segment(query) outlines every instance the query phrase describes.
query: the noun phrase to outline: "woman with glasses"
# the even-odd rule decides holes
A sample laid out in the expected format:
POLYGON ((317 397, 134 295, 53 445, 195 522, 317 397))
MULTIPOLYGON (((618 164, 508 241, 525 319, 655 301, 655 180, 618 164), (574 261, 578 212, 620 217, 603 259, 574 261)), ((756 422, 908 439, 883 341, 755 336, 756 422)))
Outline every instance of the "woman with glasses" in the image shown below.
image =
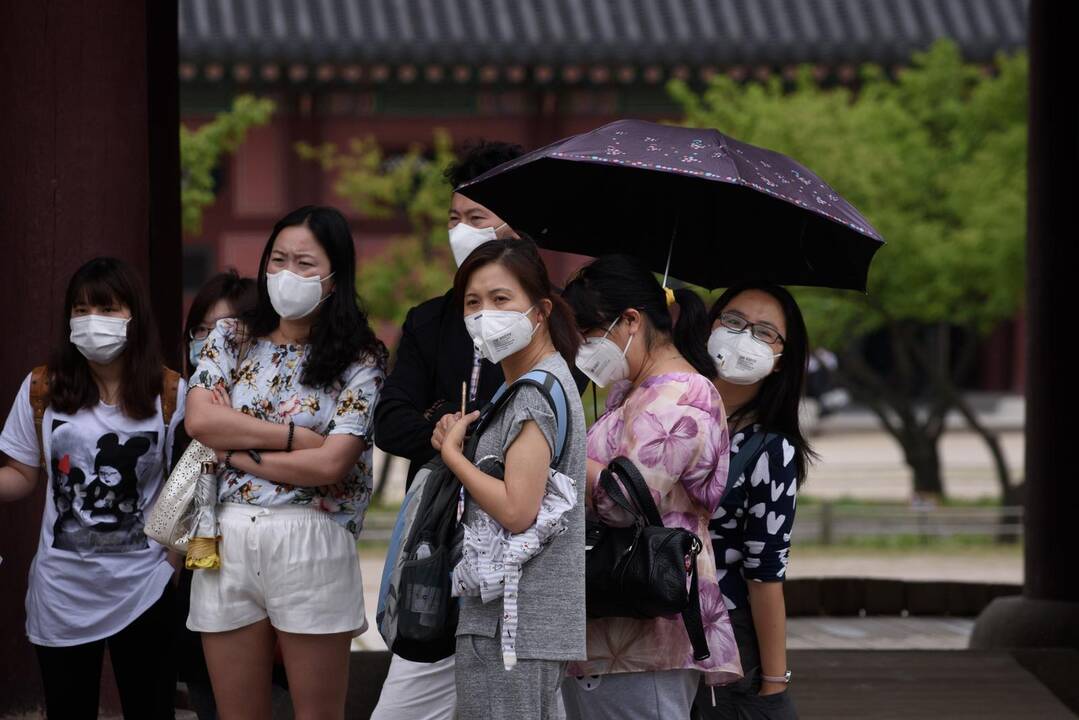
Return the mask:
MULTIPOLYGON (((238 317, 254 309, 258 298, 256 281, 252 278, 240 277, 234 268, 213 276, 202 286, 194 298, 188 312, 184 328, 183 375, 187 380, 198 365, 200 353, 210 333, 219 321, 238 317)), ((186 622, 189 610, 192 570, 181 569, 177 602, 179 630, 178 651, 178 667, 180 680, 186 683, 191 706, 201 720, 216 720, 217 714, 209 676, 199 634, 186 629, 186 622)), ((181 423, 177 431, 177 441, 174 446, 173 465, 186 449, 190 441, 181 423)))
POLYGON ((799 407, 807 365, 808 347, 807 332, 798 304, 786 289, 776 286, 745 286, 728 289, 717 301, 710 312, 711 330, 707 348, 717 368, 716 387, 722 397, 731 434, 729 489, 709 523, 717 569, 717 575, 738 646, 744 677, 737 683, 712 689, 701 686, 696 705, 703 718, 757 718, 780 719, 797 718, 787 689, 791 676, 786 664, 785 611, 782 583, 787 567, 798 490, 813 454, 799 427, 799 407))
POLYGON ((237 317, 253 309, 257 301, 257 286, 254 278, 240 277, 235 269, 230 269, 212 276, 200 289, 193 300, 188 313, 184 329, 185 351, 183 355, 185 377, 189 377, 197 366, 200 352, 206 340, 218 321, 237 317))

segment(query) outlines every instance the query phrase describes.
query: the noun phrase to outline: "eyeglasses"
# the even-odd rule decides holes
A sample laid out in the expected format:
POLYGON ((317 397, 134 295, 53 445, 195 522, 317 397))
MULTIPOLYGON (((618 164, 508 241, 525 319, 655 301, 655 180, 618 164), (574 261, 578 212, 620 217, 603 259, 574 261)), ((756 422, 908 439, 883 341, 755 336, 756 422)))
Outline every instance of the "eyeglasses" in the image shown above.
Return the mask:
MULTIPOLYGON (((216 320, 214 324, 209 325, 203 324, 198 325, 190 330, 188 334, 191 340, 205 340, 215 327, 216 320)), ((225 319, 231 319, 229 318, 218 318, 218 320, 225 319)))
POLYGON ((757 323, 750 323, 740 315, 732 313, 723 313, 720 317, 721 326, 736 332, 743 332, 749 328, 753 338, 767 344, 773 344, 778 342, 785 344, 785 338, 770 326, 757 323))

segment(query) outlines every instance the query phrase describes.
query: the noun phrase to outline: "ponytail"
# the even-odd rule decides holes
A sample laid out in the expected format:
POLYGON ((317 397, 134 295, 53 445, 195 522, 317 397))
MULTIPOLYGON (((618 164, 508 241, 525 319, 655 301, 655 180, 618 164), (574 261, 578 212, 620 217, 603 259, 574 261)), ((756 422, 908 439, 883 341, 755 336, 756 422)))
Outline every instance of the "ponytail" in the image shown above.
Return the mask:
POLYGON ((681 288, 674 291, 674 296, 679 308, 678 321, 674 324, 671 334, 673 343, 682 356, 702 375, 714 381, 717 375, 716 367, 706 348, 710 332, 707 308, 698 294, 687 288, 681 288))
POLYGON ((649 320, 650 331, 670 340, 683 357, 701 374, 710 379, 716 378, 716 368, 707 351, 710 324, 703 300, 691 289, 665 290, 648 267, 636 257, 615 254, 603 256, 580 269, 563 292, 563 297, 574 310, 577 327, 587 330, 608 326, 628 308, 636 309, 649 320), (669 301, 672 296, 679 307, 678 324, 673 323, 669 301))
POLYGON ((548 329, 552 342, 557 350, 569 365, 573 368, 581 341, 581 337, 573 318, 573 311, 563 298, 553 292, 549 298, 552 304, 552 309, 548 319, 548 329))

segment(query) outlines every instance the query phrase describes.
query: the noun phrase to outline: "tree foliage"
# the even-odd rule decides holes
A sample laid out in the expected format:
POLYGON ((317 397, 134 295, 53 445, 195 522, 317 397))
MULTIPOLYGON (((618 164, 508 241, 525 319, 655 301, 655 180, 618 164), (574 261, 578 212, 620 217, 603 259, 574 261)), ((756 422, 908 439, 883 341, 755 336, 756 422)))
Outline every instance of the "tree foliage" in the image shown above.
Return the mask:
POLYGON ((181 125, 180 130, 181 200, 183 232, 189 235, 201 234, 202 217, 204 209, 213 203, 215 198, 215 184, 214 171, 225 154, 233 152, 243 141, 249 129, 269 122, 275 107, 273 100, 247 95, 242 95, 235 98, 230 110, 220 113, 211 121, 194 130, 181 125))
POLYGON ((361 263, 357 285, 371 316, 378 320, 401 324, 409 308, 431 297, 444 293, 451 284, 453 263, 445 237, 446 218, 452 191, 443 174, 444 168, 455 159, 449 134, 442 130, 435 130, 430 149, 415 144, 403 155, 388 159, 374 138, 353 139, 344 151, 331 143, 315 146, 302 143, 296 148, 302 158, 318 162, 328 172, 335 174, 334 189, 355 211, 368 218, 406 217, 410 227, 408 234, 396 238, 376 257, 361 263))
POLYGON ((848 378, 905 448, 919 483, 919 462, 923 463, 922 491, 939 491, 939 465, 934 448, 950 408, 968 414, 955 382, 973 365, 973 341, 1019 310, 1023 290, 1025 233, 1027 65, 1026 55, 999 56, 991 73, 965 63, 953 42, 940 41, 892 79, 875 65, 862 68, 860 88, 820 87, 805 67, 791 88, 779 80, 743 85, 719 75, 699 94, 678 81, 668 88, 684 110, 686 125, 717 128, 742 140, 783 152, 815 171, 868 217, 889 243, 876 256, 869 277, 869 295, 806 289, 798 293, 815 344, 846 350, 848 378), (859 344, 873 331, 889 335, 893 367, 884 374, 860 362, 859 344), (927 327, 961 330, 962 342, 946 342, 946 332, 926 332, 927 327), (919 387, 926 391, 923 405, 912 406, 919 387))

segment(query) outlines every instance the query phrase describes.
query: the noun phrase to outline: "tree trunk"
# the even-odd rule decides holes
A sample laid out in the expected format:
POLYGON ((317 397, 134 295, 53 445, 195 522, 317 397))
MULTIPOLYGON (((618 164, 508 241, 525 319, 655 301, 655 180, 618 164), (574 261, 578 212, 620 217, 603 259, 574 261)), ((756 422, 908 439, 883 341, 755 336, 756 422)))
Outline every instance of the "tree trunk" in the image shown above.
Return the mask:
POLYGON ((938 501, 944 497, 944 489, 938 445, 939 437, 931 437, 922 432, 906 434, 900 441, 906 461, 912 470, 914 494, 916 498, 938 501))

